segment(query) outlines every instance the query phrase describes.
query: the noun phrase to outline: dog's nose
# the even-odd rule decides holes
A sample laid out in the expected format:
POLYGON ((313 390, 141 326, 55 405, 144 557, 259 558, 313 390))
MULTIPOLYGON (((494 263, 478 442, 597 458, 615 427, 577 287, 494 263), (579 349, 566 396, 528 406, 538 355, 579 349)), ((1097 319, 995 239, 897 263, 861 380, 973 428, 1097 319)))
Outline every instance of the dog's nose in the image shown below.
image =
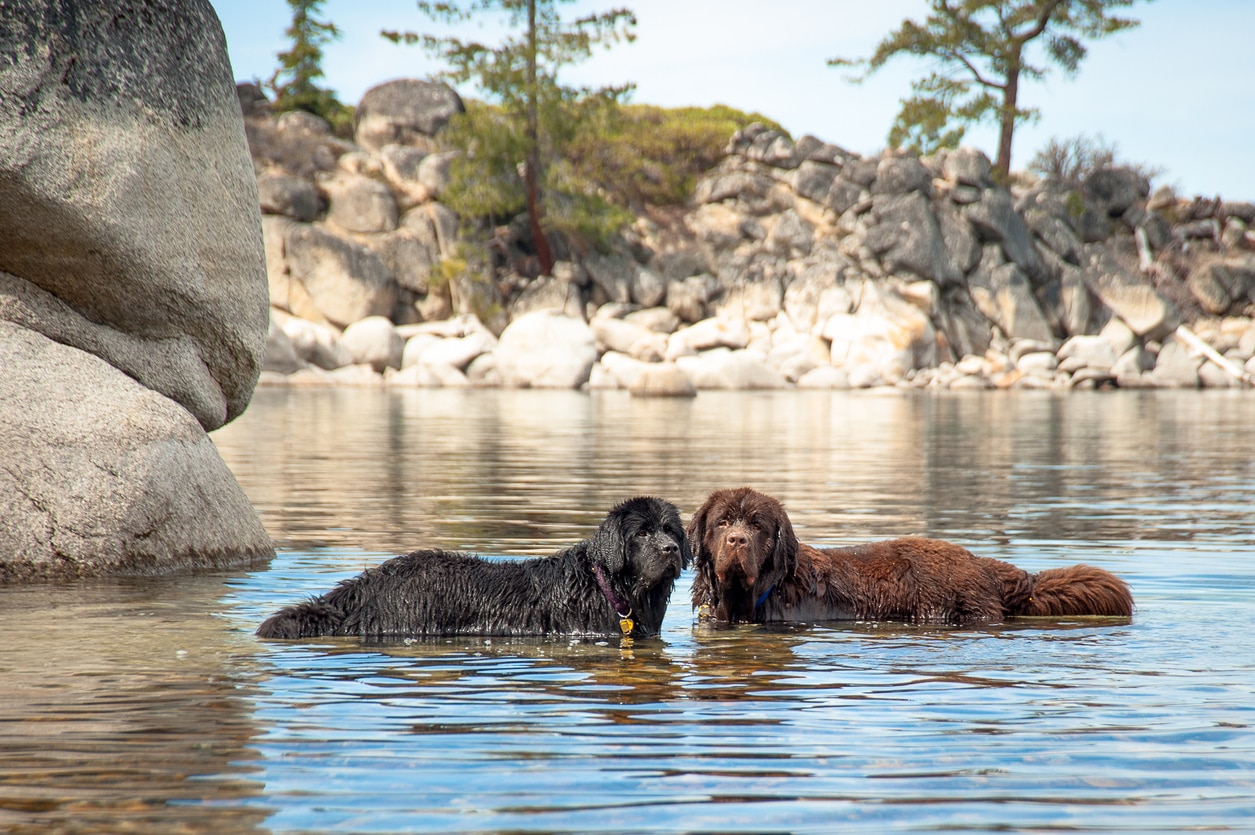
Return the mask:
POLYGON ((668 538, 663 541, 661 548, 662 553, 669 556, 673 556, 679 553, 679 547, 674 541, 668 538))
POLYGON ((726 540, 727 544, 731 546, 746 547, 748 544, 748 537, 743 531, 732 531, 727 534, 726 540))

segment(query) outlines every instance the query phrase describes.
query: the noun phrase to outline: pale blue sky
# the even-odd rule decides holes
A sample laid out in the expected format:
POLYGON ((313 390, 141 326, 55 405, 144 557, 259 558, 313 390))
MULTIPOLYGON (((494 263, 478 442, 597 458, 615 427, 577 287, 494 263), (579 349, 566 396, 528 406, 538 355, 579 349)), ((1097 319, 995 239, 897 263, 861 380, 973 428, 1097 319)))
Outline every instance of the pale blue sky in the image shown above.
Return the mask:
MULTIPOLYGON (((568 81, 637 84, 632 101, 667 106, 725 104, 773 117, 796 137, 808 133, 864 154, 881 150, 899 103, 921 65, 893 64, 861 86, 848 83, 845 72, 826 67, 829 56, 863 57, 905 17, 924 18, 926 0, 721 0, 717 3, 692 0, 581 0, 561 8, 568 14, 627 5, 638 16, 636 43, 618 46, 569 71, 568 81)), ((1138 29, 1095 43, 1075 79, 1056 73, 1022 88, 1022 104, 1041 108, 1042 119, 1017 131, 1013 167, 1020 168, 1049 138, 1096 134, 1117 145, 1121 158, 1165 169, 1157 182, 1176 186, 1183 196, 1218 194, 1230 200, 1255 200, 1255 0, 1157 0, 1136 5, 1126 13, 1143 21, 1138 29)), ((327 0, 323 14, 343 30, 343 38, 326 49, 325 84, 352 104, 372 85, 398 77, 423 77, 437 68, 418 47, 395 46, 378 36, 381 28, 422 30, 427 22, 407 0, 327 0)), ((283 0, 211 0, 223 23, 236 79, 269 78, 275 67, 291 12, 283 0)), ((997 141, 992 127, 970 130, 966 141, 993 156, 997 141)))

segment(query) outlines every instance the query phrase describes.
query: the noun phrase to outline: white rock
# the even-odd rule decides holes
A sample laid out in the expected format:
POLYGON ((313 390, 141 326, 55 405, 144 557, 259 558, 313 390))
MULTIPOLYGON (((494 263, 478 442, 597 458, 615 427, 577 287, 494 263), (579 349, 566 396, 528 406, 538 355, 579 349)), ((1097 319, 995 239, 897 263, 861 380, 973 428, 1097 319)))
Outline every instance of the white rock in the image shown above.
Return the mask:
POLYGON ((517 318, 504 330, 493 353, 504 385, 515 387, 550 388, 578 388, 588 381, 592 367, 598 358, 595 334, 584 321, 549 310, 539 310, 517 318))
POLYGON ((353 323, 346 328, 341 338, 341 343, 351 356, 355 364, 368 364, 381 374, 386 367, 401 369, 405 342, 396 331, 390 320, 381 316, 370 316, 353 323))

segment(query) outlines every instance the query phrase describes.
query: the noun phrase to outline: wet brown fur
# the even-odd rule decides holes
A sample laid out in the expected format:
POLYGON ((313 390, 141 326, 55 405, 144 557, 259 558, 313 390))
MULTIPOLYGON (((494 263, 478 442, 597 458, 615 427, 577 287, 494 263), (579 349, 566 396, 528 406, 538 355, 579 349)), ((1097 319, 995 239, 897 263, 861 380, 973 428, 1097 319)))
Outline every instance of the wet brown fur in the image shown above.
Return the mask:
POLYGON ((798 542, 785 509, 778 500, 747 487, 714 491, 690 521, 687 534, 695 554, 692 605, 718 620, 730 622, 876 620, 953 624, 996 623, 1016 616, 1132 616, 1133 599, 1126 583, 1104 569, 1080 564, 1031 574, 1006 562, 977 556, 952 542, 913 537, 821 550, 798 542))

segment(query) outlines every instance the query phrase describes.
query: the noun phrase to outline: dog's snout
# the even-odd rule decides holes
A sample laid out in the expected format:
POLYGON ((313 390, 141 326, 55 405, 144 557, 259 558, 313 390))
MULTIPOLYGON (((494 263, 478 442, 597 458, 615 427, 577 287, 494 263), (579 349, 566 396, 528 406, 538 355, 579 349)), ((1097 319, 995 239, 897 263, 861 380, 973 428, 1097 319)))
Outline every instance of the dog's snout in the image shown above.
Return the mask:
POLYGON ((661 550, 663 554, 670 556, 675 555, 679 553, 679 546, 674 540, 669 537, 663 539, 661 546, 661 550))
POLYGON ((742 530, 737 529, 728 532, 726 539, 727 544, 731 546, 742 547, 748 546, 748 535, 742 530))

